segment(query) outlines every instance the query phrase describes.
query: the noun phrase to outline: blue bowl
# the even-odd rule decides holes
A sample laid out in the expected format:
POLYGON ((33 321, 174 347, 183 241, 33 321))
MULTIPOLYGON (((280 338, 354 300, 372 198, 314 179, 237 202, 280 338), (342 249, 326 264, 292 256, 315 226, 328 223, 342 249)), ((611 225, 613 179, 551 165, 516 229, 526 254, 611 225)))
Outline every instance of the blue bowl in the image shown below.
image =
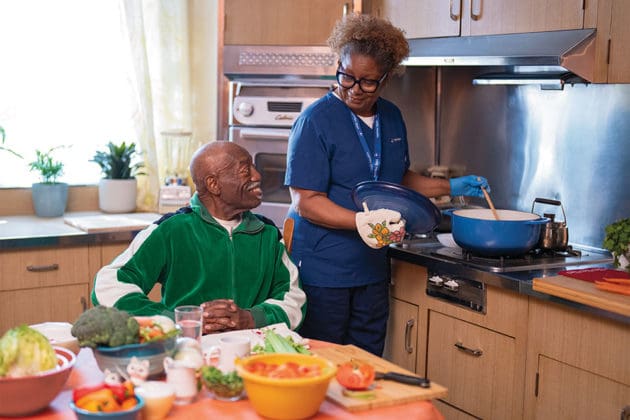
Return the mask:
POLYGON ((149 377, 154 377, 160 375, 164 372, 163 359, 168 356, 172 356, 175 351, 177 337, 172 337, 165 340, 161 340, 147 343, 126 345, 115 347, 109 347, 99 346, 94 349, 94 356, 99 367, 103 371, 106 369, 115 372, 121 371, 126 372, 126 368, 133 357, 143 360, 149 360, 149 377))
POLYGON ((138 419, 140 412, 145 404, 144 399, 140 396, 136 394, 137 404, 133 408, 124 411, 106 412, 95 412, 82 409, 78 407, 72 402, 70 402, 70 406, 77 416, 78 420, 102 420, 106 419, 127 420, 134 420, 138 419))

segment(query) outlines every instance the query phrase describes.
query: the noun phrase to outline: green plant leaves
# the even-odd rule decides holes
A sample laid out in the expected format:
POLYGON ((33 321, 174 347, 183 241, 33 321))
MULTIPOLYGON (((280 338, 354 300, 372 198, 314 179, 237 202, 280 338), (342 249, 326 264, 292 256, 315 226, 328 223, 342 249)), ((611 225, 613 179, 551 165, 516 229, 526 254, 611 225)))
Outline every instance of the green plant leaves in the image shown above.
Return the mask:
POLYGON ((109 179, 132 179, 136 176, 145 174, 142 170, 144 166, 143 162, 132 163, 133 159, 141 155, 136 149, 135 143, 126 144, 124 141, 118 145, 110 141, 107 145, 107 151, 97 151, 94 156, 90 161, 97 163, 101 168, 104 178, 109 179))
POLYGON ((64 147, 64 146, 51 147, 46 153, 36 149, 36 160, 29 163, 30 171, 39 171, 43 183, 53 184, 57 182, 57 178, 63 174, 64 163, 60 161, 55 161, 52 156, 52 152, 57 149, 64 147))
MULTIPOLYGON (((603 244, 604 248, 608 250, 614 254, 615 262, 614 260, 615 266, 619 267, 619 256, 629 254, 628 247, 630 244, 630 218, 625 218, 608 225, 605 229, 605 236, 603 244)), ((627 267, 621 267, 625 269, 627 267)))

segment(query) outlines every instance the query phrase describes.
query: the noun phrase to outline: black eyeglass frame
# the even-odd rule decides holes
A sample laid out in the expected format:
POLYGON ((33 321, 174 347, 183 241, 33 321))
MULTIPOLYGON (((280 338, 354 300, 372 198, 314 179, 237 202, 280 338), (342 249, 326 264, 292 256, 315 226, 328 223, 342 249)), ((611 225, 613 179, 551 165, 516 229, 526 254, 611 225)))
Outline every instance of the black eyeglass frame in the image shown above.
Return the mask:
POLYGON ((352 89, 357 83, 360 89, 365 93, 372 93, 376 92, 385 78, 388 74, 388 72, 384 73, 378 80, 372 79, 368 79, 364 78, 358 79, 342 71, 338 67, 336 74, 336 79, 340 86, 346 89, 352 89), (340 75, 349 78, 353 80, 352 85, 348 86, 343 85, 340 79, 340 75), (362 84, 363 81, 376 84, 374 90, 365 90, 362 84))

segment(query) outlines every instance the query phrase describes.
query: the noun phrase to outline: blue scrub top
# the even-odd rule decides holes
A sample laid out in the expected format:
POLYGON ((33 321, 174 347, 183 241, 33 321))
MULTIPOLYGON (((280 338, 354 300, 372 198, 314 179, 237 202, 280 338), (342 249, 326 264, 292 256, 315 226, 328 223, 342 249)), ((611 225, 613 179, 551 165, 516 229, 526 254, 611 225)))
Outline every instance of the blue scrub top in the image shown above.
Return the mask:
MULTIPOLYGON (((369 163, 354 127, 349 108, 331 92, 305 109, 293 125, 289 139, 285 185, 327 193, 329 199, 343 207, 357 211, 351 196, 353 187, 360 182, 373 179, 369 163)), ((376 250, 367 246, 355 230, 328 229, 311 223, 300 217, 292 206, 287 215, 295 220, 291 258, 299 267, 301 280, 304 284, 322 287, 354 287, 382 281, 388 277, 387 248, 376 250)), ((399 109, 389 101, 379 97, 377 104, 381 127, 382 159, 379 180, 401 184, 403 175, 409 167, 408 147, 405 124, 399 109)), ((370 150, 374 143, 374 130, 359 120, 370 150)))

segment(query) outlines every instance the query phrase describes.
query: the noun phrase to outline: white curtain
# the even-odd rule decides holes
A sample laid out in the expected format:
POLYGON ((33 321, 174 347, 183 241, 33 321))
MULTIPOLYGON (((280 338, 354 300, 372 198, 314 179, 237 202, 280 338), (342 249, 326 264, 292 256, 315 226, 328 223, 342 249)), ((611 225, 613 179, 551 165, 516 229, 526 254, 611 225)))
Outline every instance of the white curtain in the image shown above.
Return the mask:
POLYGON ((217 52, 218 48, 217 19, 218 2, 199 0, 120 0, 122 25, 128 36, 131 67, 129 71, 136 110, 133 117, 139 144, 146 164, 147 175, 138 178, 138 210, 153 211, 157 209, 159 188, 164 182, 164 159, 161 132, 178 130, 192 132, 190 155, 202 144, 216 138, 217 126, 217 96, 214 88, 217 84, 217 52))

